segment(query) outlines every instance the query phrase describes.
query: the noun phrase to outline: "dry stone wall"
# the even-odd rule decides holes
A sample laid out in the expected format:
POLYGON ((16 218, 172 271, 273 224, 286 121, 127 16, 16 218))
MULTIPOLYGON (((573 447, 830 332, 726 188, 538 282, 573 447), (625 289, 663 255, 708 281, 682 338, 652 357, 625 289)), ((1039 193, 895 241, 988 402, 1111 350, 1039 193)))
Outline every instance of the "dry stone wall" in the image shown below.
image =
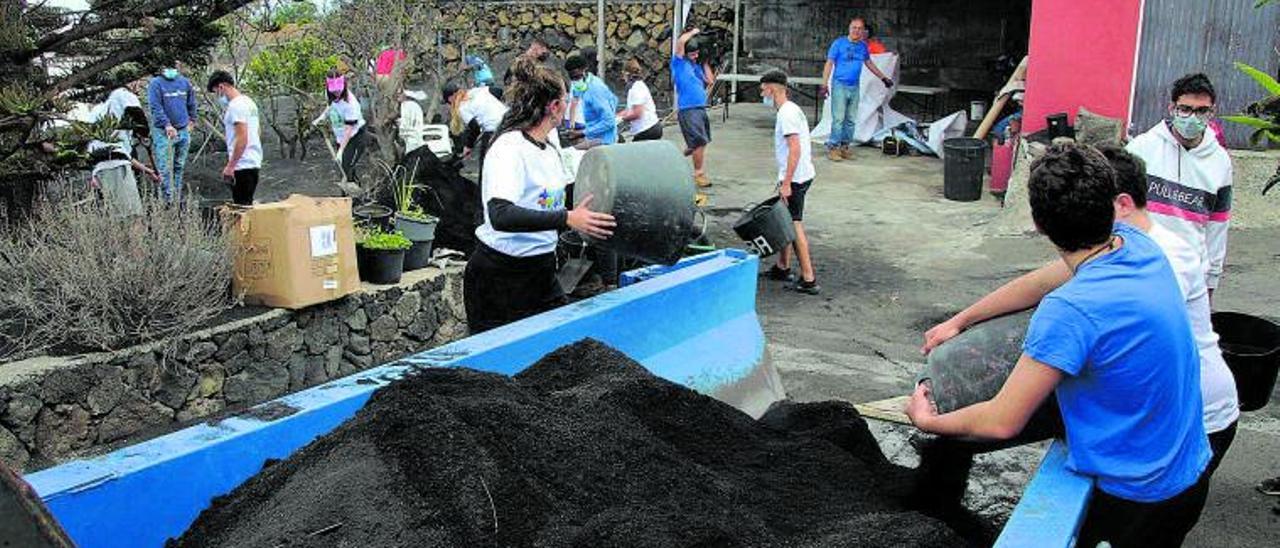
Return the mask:
MULTIPOLYGON (((443 49, 444 61, 457 64, 465 53, 477 53, 489 59, 495 74, 500 78, 514 58, 531 39, 538 37, 548 43, 558 59, 562 61, 568 54, 586 47, 595 47, 597 23, 595 0, 565 2, 505 1, 477 2, 478 9, 443 14, 442 27, 457 29, 443 49)), ((671 48, 672 1, 627 1, 609 0, 605 9, 605 39, 606 80, 621 100, 625 91, 620 69, 629 58, 638 58, 646 72, 646 78, 660 110, 665 112, 670 106, 671 84, 668 66, 671 48)), ((692 9, 690 21, 712 35, 720 37, 716 42, 723 45, 725 59, 729 58, 734 17, 734 2, 729 0, 718 2, 699 1, 692 9)))
POLYGON ((268 400, 465 337, 465 314, 462 304, 460 267, 409 272, 399 286, 366 286, 365 290, 340 300, 297 311, 278 309, 186 336, 114 352, 67 358, 42 357, 0 365, 0 461, 18 470, 32 470, 89 452, 100 446, 118 443, 268 400))

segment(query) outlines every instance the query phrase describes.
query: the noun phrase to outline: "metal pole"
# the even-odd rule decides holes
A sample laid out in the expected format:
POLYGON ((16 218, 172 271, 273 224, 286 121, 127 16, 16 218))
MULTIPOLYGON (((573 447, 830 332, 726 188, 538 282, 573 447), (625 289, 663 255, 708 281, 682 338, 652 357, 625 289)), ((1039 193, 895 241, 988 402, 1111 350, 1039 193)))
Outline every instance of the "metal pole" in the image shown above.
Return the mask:
POLYGON ((606 28, 605 21, 605 0, 597 0, 597 35, 596 39, 597 59, 597 76, 604 80, 605 77, 605 32, 606 28))
MULTIPOLYGON (((739 59, 740 25, 741 9, 742 7, 741 0, 735 0, 734 13, 733 45, 732 54, 732 70, 735 75, 739 74, 738 57, 739 59)), ((731 92, 734 102, 738 102, 738 83, 736 79, 731 82, 731 92)))

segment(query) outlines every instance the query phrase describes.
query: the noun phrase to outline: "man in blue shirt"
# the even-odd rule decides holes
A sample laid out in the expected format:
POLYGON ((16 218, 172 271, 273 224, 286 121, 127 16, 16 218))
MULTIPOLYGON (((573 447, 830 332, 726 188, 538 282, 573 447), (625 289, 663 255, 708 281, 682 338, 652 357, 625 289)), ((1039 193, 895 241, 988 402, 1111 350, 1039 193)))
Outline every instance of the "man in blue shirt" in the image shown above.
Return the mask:
POLYGON ((1114 225, 1115 173, 1103 155, 1089 146, 1055 146, 1033 165, 1028 189, 1035 225, 1054 245, 1074 277, 1042 300, 1029 325, 1021 357, 997 397, 941 416, 931 402, 928 383, 917 385, 906 412, 921 430, 949 436, 1007 439, 1018 434, 1030 416, 1051 391, 1055 393, 1067 432, 1068 468, 1095 479, 1095 489, 1076 545, 1093 547, 1103 540, 1118 548, 1130 546, 1178 546, 1198 520, 1207 496, 1210 452, 1202 418, 1199 355, 1179 286, 1163 251, 1140 230, 1125 224, 1114 225))
POLYGON ((169 202, 181 200, 184 169, 190 146, 190 131, 194 129, 197 113, 196 93, 187 78, 180 73, 178 66, 174 65, 163 69, 160 75, 152 78, 148 86, 148 104, 151 112, 153 152, 157 169, 161 177, 161 185, 164 198, 169 202))
POLYGON ((581 102, 579 107, 583 113, 585 127, 582 132, 587 139, 597 140, 606 145, 617 143, 616 114, 618 99, 601 79, 588 71, 587 58, 578 54, 572 54, 565 60, 565 68, 572 82, 582 82, 581 102))
POLYGON ((712 185, 705 172, 704 163, 706 146, 711 142, 710 120, 706 112, 707 102, 707 89, 716 79, 709 66, 700 62, 700 44, 695 38, 701 31, 695 28, 680 35, 675 46, 675 53, 670 63, 673 81, 676 89, 678 120, 686 146, 686 155, 692 157, 695 183, 700 187, 706 187, 712 185))
POLYGON ((827 144, 828 157, 832 162, 852 158, 851 144, 855 130, 860 94, 861 71, 864 66, 878 77, 886 87, 892 87, 893 81, 884 75, 871 60, 866 39, 867 25, 862 17, 855 17, 849 22, 849 35, 835 39, 829 48, 823 74, 823 82, 830 82, 830 89, 824 84, 820 89, 821 94, 829 97, 831 104, 832 122, 827 144))

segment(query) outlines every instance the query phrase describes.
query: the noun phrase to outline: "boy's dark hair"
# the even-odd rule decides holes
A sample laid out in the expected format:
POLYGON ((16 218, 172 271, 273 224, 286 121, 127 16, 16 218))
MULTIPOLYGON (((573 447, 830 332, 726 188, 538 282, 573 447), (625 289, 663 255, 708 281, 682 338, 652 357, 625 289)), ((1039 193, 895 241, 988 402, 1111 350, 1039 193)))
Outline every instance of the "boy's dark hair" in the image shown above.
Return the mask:
POLYGON ((1142 159, 1117 145, 1102 145, 1097 147, 1110 164, 1115 173, 1115 179, 1118 192, 1131 196, 1136 207, 1145 209, 1147 202, 1147 194, 1148 184, 1145 163, 1142 159))
POLYGON ((550 48, 549 44, 543 39, 539 37, 534 37, 536 38, 531 39, 529 45, 533 45, 536 44, 540 46, 549 50, 550 48))
POLYGON ((1038 229, 1063 251, 1071 252, 1103 244, 1111 237, 1114 220, 1114 200, 1117 194, 1114 171, 1100 152, 1089 146, 1068 144, 1054 146, 1032 164, 1029 185, 1029 195, 1032 217, 1038 229))
POLYGON ((787 81, 788 79, 786 73, 780 70, 774 69, 776 70, 771 70, 762 75, 760 81, 761 84, 776 84, 787 85, 787 81))
POLYGON ((583 55, 575 52, 567 57, 564 63, 564 68, 566 72, 572 72, 576 70, 585 70, 587 67, 587 62, 583 55))
POLYGON ((205 90, 212 93, 216 87, 222 84, 235 85, 233 76, 228 72, 224 70, 217 70, 212 73, 209 79, 205 90))
POLYGON ((1213 86, 1208 76, 1202 73, 1195 73, 1186 75, 1180 78, 1173 83, 1171 91, 1171 102, 1176 103, 1179 98, 1185 95, 1192 94, 1205 94, 1209 96, 1212 102, 1216 104, 1216 94, 1213 86))

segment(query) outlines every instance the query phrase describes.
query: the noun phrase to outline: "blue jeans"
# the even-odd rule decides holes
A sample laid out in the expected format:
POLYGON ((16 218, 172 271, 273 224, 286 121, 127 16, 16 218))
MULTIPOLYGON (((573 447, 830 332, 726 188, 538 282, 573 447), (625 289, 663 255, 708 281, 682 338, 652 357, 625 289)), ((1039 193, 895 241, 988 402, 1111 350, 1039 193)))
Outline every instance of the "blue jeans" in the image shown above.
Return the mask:
POLYGON ((164 129, 152 127, 151 132, 155 162, 160 177, 163 196, 166 202, 172 202, 181 199, 182 195, 184 169, 190 146, 190 138, 188 130, 184 128, 178 130, 176 138, 171 140, 167 136, 164 129))
POLYGON ((827 148, 836 148, 849 145, 852 141, 855 132, 859 98, 859 86, 850 86, 837 82, 833 82, 829 99, 832 113, 832 122, 829 137, 826 144, 827 148))

